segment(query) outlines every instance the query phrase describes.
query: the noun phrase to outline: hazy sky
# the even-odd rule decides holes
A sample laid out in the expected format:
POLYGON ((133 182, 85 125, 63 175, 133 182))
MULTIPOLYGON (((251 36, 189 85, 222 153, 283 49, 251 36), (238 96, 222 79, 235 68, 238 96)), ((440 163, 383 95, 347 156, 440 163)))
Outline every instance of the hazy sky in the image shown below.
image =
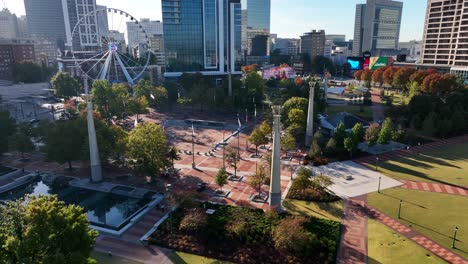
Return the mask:
MULTIPOLYGON (((347 39, 353 39, 355 8, 356 3, 365 3, 365 0, 272 0, 271 29, 273 33, 277 33, 279 37, 293 37, 297 38, 305 32, 315 29, 325 29, 327 34, 346 34, 347 39)), ((399 0, 404 2, 403 15, 400 37, 400 41, 406 41, 416 39, 421 41, 424 24, 424 20, 427 0, 399 0)), ((161 11, 161 0, 97 0, 98 4, 121 9, 136 17, 140 17, 150 18, 156 20, 161 20, 162 16, 161 11)), ((4 0, 7 8, 12 12, 18 15, 25 15, 23 0, 4 0)))

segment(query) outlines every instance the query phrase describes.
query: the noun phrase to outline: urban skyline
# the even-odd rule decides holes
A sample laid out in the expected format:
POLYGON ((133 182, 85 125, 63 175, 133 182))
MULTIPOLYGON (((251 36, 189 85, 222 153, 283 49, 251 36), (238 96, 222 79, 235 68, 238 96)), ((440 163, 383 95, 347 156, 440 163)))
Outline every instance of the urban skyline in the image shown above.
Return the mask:
MULTIPOLYGON (((293 7, 288 1, 272 0, 271 9, 271 17, 276 18, 280 17, 282 19, 271 19, 271 32, 278 34, 278 37, 287 38, 299 38, 304 32, 308 32, 313 29, 325 29, 328 34, 345 34, 348 40, 353 38, 355 9, 356 4, 362 4, 366 2, 365 0, 329 0, 327 5, 317 2, 316 3, 305 0, 298 0, 293 7), (331 19, 330 13, 340 19, 331 19), (286 15, 293 14, 295 15, 285 16, 286 15)), ((404 4, 402 19, 400 41, 421 40, 423 35, 426 0, 401 0, 404 4)), ((97 0, 97 4, 122 9, 139 18, 149 18, 152 20, 162 20, 161 7, 161 0, 152 1, 146 0, 138 0, 129 4, 129 2, 124 0, 97 0)), ((23 1, 13 0, 5 0, 5 7, 18 16, 25 14, 23 1)), ((242 0, 242 8, 246 8, 245 0, 242 0)))

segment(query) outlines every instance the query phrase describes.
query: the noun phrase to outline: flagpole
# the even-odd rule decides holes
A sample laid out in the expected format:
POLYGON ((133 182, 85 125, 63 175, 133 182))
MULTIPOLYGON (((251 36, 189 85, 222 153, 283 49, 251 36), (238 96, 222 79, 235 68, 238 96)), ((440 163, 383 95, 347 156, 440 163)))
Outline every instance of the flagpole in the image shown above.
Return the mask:
POLYGON ((195 136, 194 131, 193 120, 192 123, 192 160, 193 160, 192 164, 192 168, 194 169, 196 168, 195 159, 194 144, 194 140, 195 136))
POLYGON ((239 125, 237 139, 238 137, 238 146, 237 151, 238 149, 238 156, 240 160, 240 139, 241 125, 242 127, 240 120, 239 113, 238 115, 238 123, 239 125))
MULTIPOLYGON (((246 137, 246 151, 249 151, 248 137, 246 137)), ((248 110, 246 109, 245 108, 246 112, 246 125, 248 122, 248 110)))
POLYGON ((225 128, 223 125, 223 139, 222 143, 223 149, 223 168, 226 168, 225 163, 225 128))

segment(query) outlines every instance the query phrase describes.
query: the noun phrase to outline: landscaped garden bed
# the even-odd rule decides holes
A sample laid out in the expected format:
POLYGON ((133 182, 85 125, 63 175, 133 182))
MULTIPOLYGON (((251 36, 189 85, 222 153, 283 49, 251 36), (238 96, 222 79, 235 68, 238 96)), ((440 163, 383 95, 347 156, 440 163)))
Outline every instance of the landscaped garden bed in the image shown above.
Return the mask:
POLYGON ((206 203, 192 203, 188 205, 181 205, 159 228, 150 239, 150 243, 183 252, 200 255, 226 261, 237 263, 334 263, 340 232, 340 223, 329 220, 293 215, 286 213, 281 215, 256 209, 206 203), (213 214, 206 214, 207 209, 216 210, 213 214))

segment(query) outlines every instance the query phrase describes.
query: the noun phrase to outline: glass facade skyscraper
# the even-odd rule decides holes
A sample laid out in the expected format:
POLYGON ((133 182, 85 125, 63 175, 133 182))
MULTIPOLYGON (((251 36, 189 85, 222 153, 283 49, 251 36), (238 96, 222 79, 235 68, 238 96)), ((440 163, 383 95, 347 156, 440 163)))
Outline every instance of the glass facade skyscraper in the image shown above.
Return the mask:
POLYGON ((256 30, 262 30, 270 32, 270 26, 271 0, 247 0, 248 24, 248 28, 256 30))
POLYGON ((240 70, 241 60, 241 8, 240 1, 226 0, 162 0, 163 26, 164 41, 167 65, 166 71, 166 75, 171 76, 176 76, 186 72, 198 72, 214 74, 225 74, 231 67, 233 72, 240 70), (227 65, 230 57, 233 58, 231 65, 227 65))

